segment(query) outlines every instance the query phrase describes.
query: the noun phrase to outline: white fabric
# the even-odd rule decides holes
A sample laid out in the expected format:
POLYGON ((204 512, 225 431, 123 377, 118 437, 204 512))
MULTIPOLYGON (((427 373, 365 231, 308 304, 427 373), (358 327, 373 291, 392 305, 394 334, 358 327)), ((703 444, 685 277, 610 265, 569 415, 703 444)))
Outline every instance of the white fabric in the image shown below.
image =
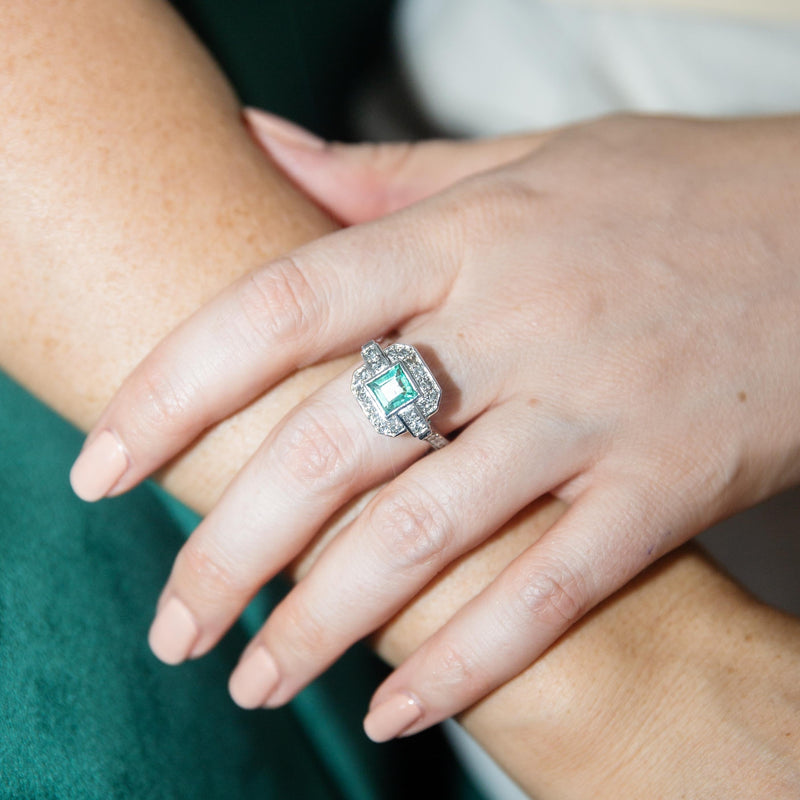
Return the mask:
POLYGON ((444 732, 455 753, 479 790, 490 800, 529 800, 529 796, 506 775, 476 741, 460 726, 451 719, 442 723, 444 732))
MULTIPOLYGON (((764 21, 771 20, 800 20, 800 0, 577 0, 585 5, 587 4, 610 7, 646 7, 666 9, 678 9, 693 12, 705 12, 720 16, 746 18, 764 21)), ((552 0, 552 2, 573 2, 573 0, 552 0)))
POLYGON ((558 125, 614 111, 674 112, 701 115, 736 115, 800 111, 800 23, 763 23, 691 13, 636 8, 612 9, 533 0, 406 0, 398 14, 397 35, 403 63, 423 110, 444 130, 459 134, 478 135, 558 125))

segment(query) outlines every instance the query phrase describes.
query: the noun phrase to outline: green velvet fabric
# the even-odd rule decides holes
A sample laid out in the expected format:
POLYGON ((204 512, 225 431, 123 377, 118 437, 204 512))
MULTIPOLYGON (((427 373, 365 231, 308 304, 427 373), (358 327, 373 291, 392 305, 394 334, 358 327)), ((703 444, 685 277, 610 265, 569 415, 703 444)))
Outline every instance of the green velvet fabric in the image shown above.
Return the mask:
POLYGON ((359 724, 371 691, 386 669, 359 646, 285 709, 271 712, 243 712, 229 699, 225 684, 242 648, 284 588, 273 582, 250 606, 241 621, 209 656, 177 667, 162 666, 149 651, 145 639, 156 599, 177 549, 197 521, 193 514, 150 483, 126 496, 87 506, 72 495, 66 476, 80 445, 82 436, 0 372, 0 770, 0 800, 42 799, 219 798, 405 798, 419 795, 419 775, 425 774, 431 797, 476 798, 436 732, 376 747, 362 733, 359 724))
MULTIPOLYGON (((227 696, 227 679, 242 650, 284 588, 274 581, 250 606, 241 621, 209 656, 177 667, 162 666, 148 650, 146 636, 158 596, 176 552, 198 518, 153 485, 146 484, 124 497, 87 506, 72 495, 66 475, 83 439, 80 434, 0 372, 0 800, 174 800, 201 800, 354 798, 360 800, 424 797, 478 800, 478 795, 455 764, 438 731, 376 747, 365 738, 360 725, 370 694, 386 672, 378 660, 358 646, 284 710, 241 712, 227 696)), ((364 63, 370 47, 353 44, 364 35, 372 42, 385 21, 386 4, 353 0, 327 4, 293 0, 217 2, 181 0, 180 7, 221 58, 245 100, 270 107, 325 132, 335 131, 344 90, 364 63), (324 65, 341 50, 343 57, 327 72, 324 65)))
POLYGON ((370 63, 386 52, 392 0, 229 0, 173 0, 173 4, 185 17, 211 50, 236 88, 243 103, 259 106, 288 117, 326 137, 343 139, 348 137, 348 99, 370 63))

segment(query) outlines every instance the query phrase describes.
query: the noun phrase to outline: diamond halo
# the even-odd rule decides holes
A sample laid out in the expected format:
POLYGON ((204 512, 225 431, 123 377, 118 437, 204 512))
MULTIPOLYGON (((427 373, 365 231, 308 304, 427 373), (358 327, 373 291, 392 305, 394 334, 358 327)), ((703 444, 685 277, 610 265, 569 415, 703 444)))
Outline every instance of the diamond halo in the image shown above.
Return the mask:
POLYGON ((364 363, 355 370, 351 384, 351 389, 361 408, 373 426, 379 433, 390 436, 397 436, 409 430, 415 437, 428 441, 436 450, 448 442, 435 432, 429 422, 429 418, 438 410, 441 397, 441 388, 416 348, 410 345, 398 343, 391 344, 384 349, 374 339, 363 346, 361 352, 364 363))

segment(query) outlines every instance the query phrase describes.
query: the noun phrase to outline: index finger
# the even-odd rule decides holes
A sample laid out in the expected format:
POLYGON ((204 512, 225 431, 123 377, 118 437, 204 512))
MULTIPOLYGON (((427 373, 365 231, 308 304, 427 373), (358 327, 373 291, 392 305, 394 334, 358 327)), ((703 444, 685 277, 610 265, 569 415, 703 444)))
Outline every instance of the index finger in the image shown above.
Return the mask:
POLYGON ((89 501, 128 490, 180 452, 204 430, 250 402, 289 373, 305 365, 356 350, 365 341, 385 333, 416 314, 434 307, 446 292, 458 256, 451 248, 437 247, 436 242, 456 242, 459 238, 441 234, 446 221, 409 209, 378 221, 330 234, 242 277, 177 327, 139 365, 125 381, 95 425, 71 471, 70 479, 75 493, 89 501))

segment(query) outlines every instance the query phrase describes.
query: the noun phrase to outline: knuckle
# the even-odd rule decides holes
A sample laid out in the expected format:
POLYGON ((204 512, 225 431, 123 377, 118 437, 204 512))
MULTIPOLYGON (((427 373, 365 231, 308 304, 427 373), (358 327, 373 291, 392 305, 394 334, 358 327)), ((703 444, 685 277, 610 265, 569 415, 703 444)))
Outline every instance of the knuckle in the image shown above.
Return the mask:
MULTIPOLYGON (((558 270, 542 275, 538 285, 535 301, 531 306, 515 305, 513 321, 526 327, 534 327, 540 338, 544 332, 555 340, 583 346, 582 342, 599 340, 600 332, 607 336, 606 328, 610 314, 617 308, 608 287, 590 276, 579 264, 572 263, 559 266, 558 270)), ((538 244, 544 258, 552 243, 544 233, 538 244)))
POLYGON ((422 487, 389 487, 378 499, 369 516, 368 523, 381 548, 388 554, 389 562, 402 572, 422 568, 438 568, 446 562, 453 538, 453 525, 443 504, 422 487))
POLYGON ((277 458, 291 478, 306 488, 320 492, 334 486, 348 483, 354 472, 355 465, 343 448, 343 443, 351 442, 352 438, 345 429, 337 414, 318 403, 310 403, 298 411, 295 416, 278 434, 275 444, 277 458))
POLYGON ((247 593, 251 589, 245 575, 233 565, 217 555, 213 555, 189 539, 177 556, 175 567, 181 582, 192 594, 201 596, 205 602, 213 605, 216 600, 235 598, 247 593))
POLYGON ((321 316, 324 307, 318 300, 317 294, 295 256, 287 255, 265 267, 252 272, 242 284, 238 299, 246 323, 259 342, 274 346, 277 341, 302 341, 322 324, 321 316))
MULTIPOLYGON (((133 428, 146 435, 150 431, 155 430, 163 432, 179 428, 188 423, 195 396, 194 387, 177 377, 174 372, 163 368, 160 364, 154 362, 145 364, 137 378, 132 400, 127 407, 134 412, 133 428)), ((203 419, 198 420, 193 418, 194 425, 203 424, 203 419)))
POLYGON ((517 601, 515 610, 532 623, 539 625, 543 624, 560 630, 570 626, 579 619, 588 608, 588 594, 584 580, 578 573, 563 562, 549 564, 544 569, 541 563, 524 574, 513 594, 517 601))
POLYGON ((529 181, 514 171, 501 169, 467 178, 462 185, 459 200, 463 222, 473 237, 482 232, 496 240, 497 234, 507 230, 510 234, 517 230, 520 222, 528 219, 533 205, 540 202, 541 194, 529 181))
POLYGON ((443 688, 454 687, 463 695, 481 694, 488 683, 488 679, 484 670, 480 668, 478 662, 464 650, 451 643, 447 643, 438 648, 434 667, 431 672, 431 676, 436 685, 443 688))
POLYGON ((296 591, 290 593, 270 619, 271 639, 280 642, 280 650, 305 663, 322 661, 332 648, 333 629, 329 623, 319 615, 318 611, 300 598, 296 591))

